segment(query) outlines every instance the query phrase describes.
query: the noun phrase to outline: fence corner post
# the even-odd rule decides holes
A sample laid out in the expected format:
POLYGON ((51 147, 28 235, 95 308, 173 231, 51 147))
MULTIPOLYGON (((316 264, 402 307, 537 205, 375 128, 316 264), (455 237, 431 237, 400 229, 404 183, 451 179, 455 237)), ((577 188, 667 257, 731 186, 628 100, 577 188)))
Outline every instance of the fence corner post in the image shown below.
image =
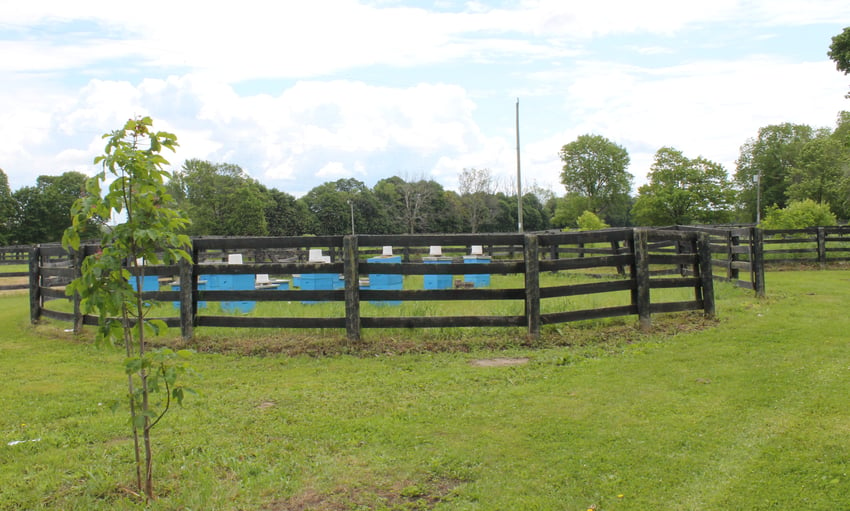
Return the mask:
POLYGON ((541 328, 540 286, 539 277, 539 239, 536 235, 530 234, 524 234, 524 254, 525 270, 524 274, 525 280, 525 311, 528 336, 539 339, 541 328))
POLYGON ((196 303, 197 293, 194 291, 197 285, 195 275, 193 269, 197 263, 196 258, 191 262, 182 259, 178 262, 180 286, 179 295, 181 336, 183 340, 190 340, 193 336, 193 330, 195 321, 196 303))
POLYGON ((359 262, 358 245, 358 241, 356 235, 346 235, 343 239, 343 255, 344 271, 345 293, 345 314, 346 334, 349 341, 360 342, 361 336, 360 302, 359 287, 359 271, 358 266, 359 262))
POLYGON ((765 297, 765 271, 763 230, 757 227, 753 227, 750 235, 751 245, 751 276, 753 287, 757 297, 761 298, 765 297))
MULTIPOLYGON (((84 321, 83 315, 81 311, 81 297, 79 293, 75 291, 73 298, 73 314, 74 318, 73 325, 73 334, 81 334, 82 332, 84 321)), ((71 252, 72 264, 74 271, 74 280, 82 278, 82 263, 86 256, 87 249, 87 245, 81 245, 78 250, 71 252)))
POLYGON ((30 303, 30 318, 32 324, 37 324, 41 318, 42 303, 41 286, 42 282, 40 269, 41 255, 41 245, 35 245, 30 248, 29 257, 29 281, 30 303))
POLYGON ((634 232, 634 269, 633 273, 635 280, 635 290, 633 296, 633 302, 637 309, 640 329, 645 331, 651 329, 649 255, 648 238, 648 230, 641 228, 636 228, 634 232))
POLYGON ((715 298, 713 286, 712 258, 710 240, 708 234, 704 233, 697 233, 697 246, 699 265, 699 275, 701 287, 701 295, 703 303, 704 314, 709 317, 714 317, 716 309, 715 304, 715 298))

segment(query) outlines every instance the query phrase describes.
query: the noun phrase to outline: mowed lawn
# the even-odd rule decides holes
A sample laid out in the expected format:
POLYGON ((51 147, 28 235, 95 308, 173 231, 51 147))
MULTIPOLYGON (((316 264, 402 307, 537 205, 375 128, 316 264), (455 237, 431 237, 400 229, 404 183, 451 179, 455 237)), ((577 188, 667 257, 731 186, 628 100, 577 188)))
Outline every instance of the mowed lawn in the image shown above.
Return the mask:
MULTIPOLYGON (((370 510, 757 510, 850 510, 850 314, 850 271, 769 272, 766 299, 758 300, 751 293, 718 283, 718 322, 699 329, 685 322, 650 335, 634 335, 635 321, 599 328, 599 344, 586 344, 587 328, 576 324, 560 326, 558 336, 581 338, 583 346, 509 349, 492 351, 317 357, 253 356, 200 353, 195 362, 201 375, 192 381, 201 394, 190 398, 154 430, 156 500, 147 506, 132 495, 134 469, 126 411, 110 412, 111 402, 121 400, 125 382, 119 352, 97 348, 62 331, 67 325, 29 326, 27 294, 0 294, 0 509, 370 510), (529 359, 518 365, 485 364, 495 358, 529 359)), ((522 330, 506 331, 506 336, 524 337, 522 330)))

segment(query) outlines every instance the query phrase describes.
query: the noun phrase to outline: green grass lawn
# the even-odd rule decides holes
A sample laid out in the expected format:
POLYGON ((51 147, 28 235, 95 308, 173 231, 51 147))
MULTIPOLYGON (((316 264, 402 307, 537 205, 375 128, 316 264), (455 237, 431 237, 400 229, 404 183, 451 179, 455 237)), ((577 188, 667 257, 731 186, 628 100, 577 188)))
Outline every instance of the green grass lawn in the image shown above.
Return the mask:
MULTIPOLYGON (((156 499, 148 509, 333 510, 608 510, 845 509, 850 507, 848 389, 850 385, 850 319, 846 312, 850 291, 849 271, 768 273, 768 299, 756 300, 749 292, 718 284, 718 321, 700 329, 681 319, 694 319, 694 315, 672 315, 660 320, 657 334, 638 335, 634 317, 598 329, 566 324, 546 333, 576 345, 524 347, 522 343, 493 351, 471 341, 469 351, 382 354, 370 351, 324 357, 203 353, 195 361, 202 375, 192 383, 200 392, 154 430, 156 499), (523 365, 481 366, 477 361, 499 357, 528 358, 523 365)), ((118 352, 98 349, 61 331, 68 325, 28 326, 27 294, 0 295, 0 411, 0 509, 146 509, 132 494, 133 464, 126 412, 110 413, 109 403, 122 397, 124 381, 118 352)), ((502 330, 502 338, 525 335, 519 330, 502 330)))

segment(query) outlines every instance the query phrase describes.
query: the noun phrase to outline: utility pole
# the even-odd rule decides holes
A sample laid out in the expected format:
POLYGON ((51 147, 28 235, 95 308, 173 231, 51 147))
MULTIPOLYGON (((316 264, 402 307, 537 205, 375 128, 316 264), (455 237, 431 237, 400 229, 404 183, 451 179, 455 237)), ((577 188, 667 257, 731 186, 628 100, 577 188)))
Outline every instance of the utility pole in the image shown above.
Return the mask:
POLYGON ((518 232, 523 232, 523 218, 522 195, 521 173, 520 156, 520 140, 519 117, 519 100, 517 97, 516 106, 516 140, 517 162, 517 191, 518 213, 517 220, 518 218, 518 232))
POLYGON ((756 184, 757 192, 757 197, 756 220, 756 225, 760 224, 760 207, 761 197, 760 199, 761 194, 760 190, 761 188, 760 184, 761 176, 761 169, 759 169, 757 175, 753 177, 756 184))

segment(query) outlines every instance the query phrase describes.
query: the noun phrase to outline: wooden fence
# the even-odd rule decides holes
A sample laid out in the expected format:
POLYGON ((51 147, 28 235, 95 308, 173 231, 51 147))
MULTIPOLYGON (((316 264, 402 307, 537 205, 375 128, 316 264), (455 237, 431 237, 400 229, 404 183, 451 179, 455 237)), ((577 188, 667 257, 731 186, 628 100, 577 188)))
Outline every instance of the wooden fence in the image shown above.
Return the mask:
POLYGON ((825 264, 850 261, 850 226, 834 226, 830 227, 816 227, 804 229, 784 230, 763 230, 764 256, 765 263, 802 263, 825 264))
POLYGON ((732 283, 738 287, 754 290, 757 296, 761 297, 765 295, 764 236, 762 230, 755 227, 725 227, 687 226, 679 225, 668 228, 679 231, 698 232, 706 234, 710 245, 714 278, 732 283))
POLYGON ((30 286, 27 282, 16 282, 19 280, 28 276, 30 272, 21 270, 9 269, 13 266, 27 265, 29 262, 29 255, 31 247, 27 245, 13 246, 0 247, 0 291, 26 289, 30 286))
MULTIPOLYGON (((146 299, 176 303, 175 316, 161 318, 171 327, 180 327, 183 338, 191 338, 196 327, 297 328, 344 328, 349 339, 359 340, 363 328, 502 327, 524 327, 530 336, 538 337, 542 325, 637 314, 642 327, 650 326, 651 314, 693 310, 715 314, 709 236, 700 232, 640 229, 613 229, 593 232, 459 235, 376 235, 256 238, 197 238, 193 240, 193 264, 144 267, 145 275, 178 280, 180 289, 143 292, 146 299), (206 290, 199 287, 200 275, 270 274, 275 276, 340 274, 342 289, 316 290, 206 290), (522 288, 452 287, 445 289, 371 289, 360 286, 365 275, 454 276, 486 272, 489 276, 522 274, 522 288), (451 302, 487 300, 517 302, 522 313, 511 315, 365 315, 362 301, 401 303, 431 301, 451 302), (337 317, 278 317, 224 314, 211 315, 199 308, 199 303, 228 301, 275 302, 344 302, 344 312, 337 317), (624 304, 610 307, 569 309, 559 297, 579 297, 618 292, 625 293, 624 304), (651 301, 652 289, 691 288, 691 299, 671 302, 651 301), (541 286, 541 273, 594 275, 578 283, 541 286), (487 266, 464 264, 462 256, 478 245, 491 260, 487 266), (400 263, 379 263, 369 257, 380 253, 384 246, 392 246, 394 254, 403 255, 400 263), (330 263, 304 262, 304 254, 317 247, 330 254, 330 263), (431 264, 426 260, 430 246, 442 246, 445 264, 431 264), (222 263, 227 253, 242 253, 243 264, 222 263), (689 272, 662 275, 661 268, 689 268, 689 272), (677 247, 676 254, 666 251, 671 246, 677 247)), ((63 286, 78 275, 81 260, 97 248, 83 245, 78 253, 68 254, 57 245, 34 246, 30 253, 31 317, 33 323, 44 317, 74 322, 74 329, 98 323, 96 317, 81 314, 76 299, 72 313, 44 305, 51 300, 66 299, 63 286)))

